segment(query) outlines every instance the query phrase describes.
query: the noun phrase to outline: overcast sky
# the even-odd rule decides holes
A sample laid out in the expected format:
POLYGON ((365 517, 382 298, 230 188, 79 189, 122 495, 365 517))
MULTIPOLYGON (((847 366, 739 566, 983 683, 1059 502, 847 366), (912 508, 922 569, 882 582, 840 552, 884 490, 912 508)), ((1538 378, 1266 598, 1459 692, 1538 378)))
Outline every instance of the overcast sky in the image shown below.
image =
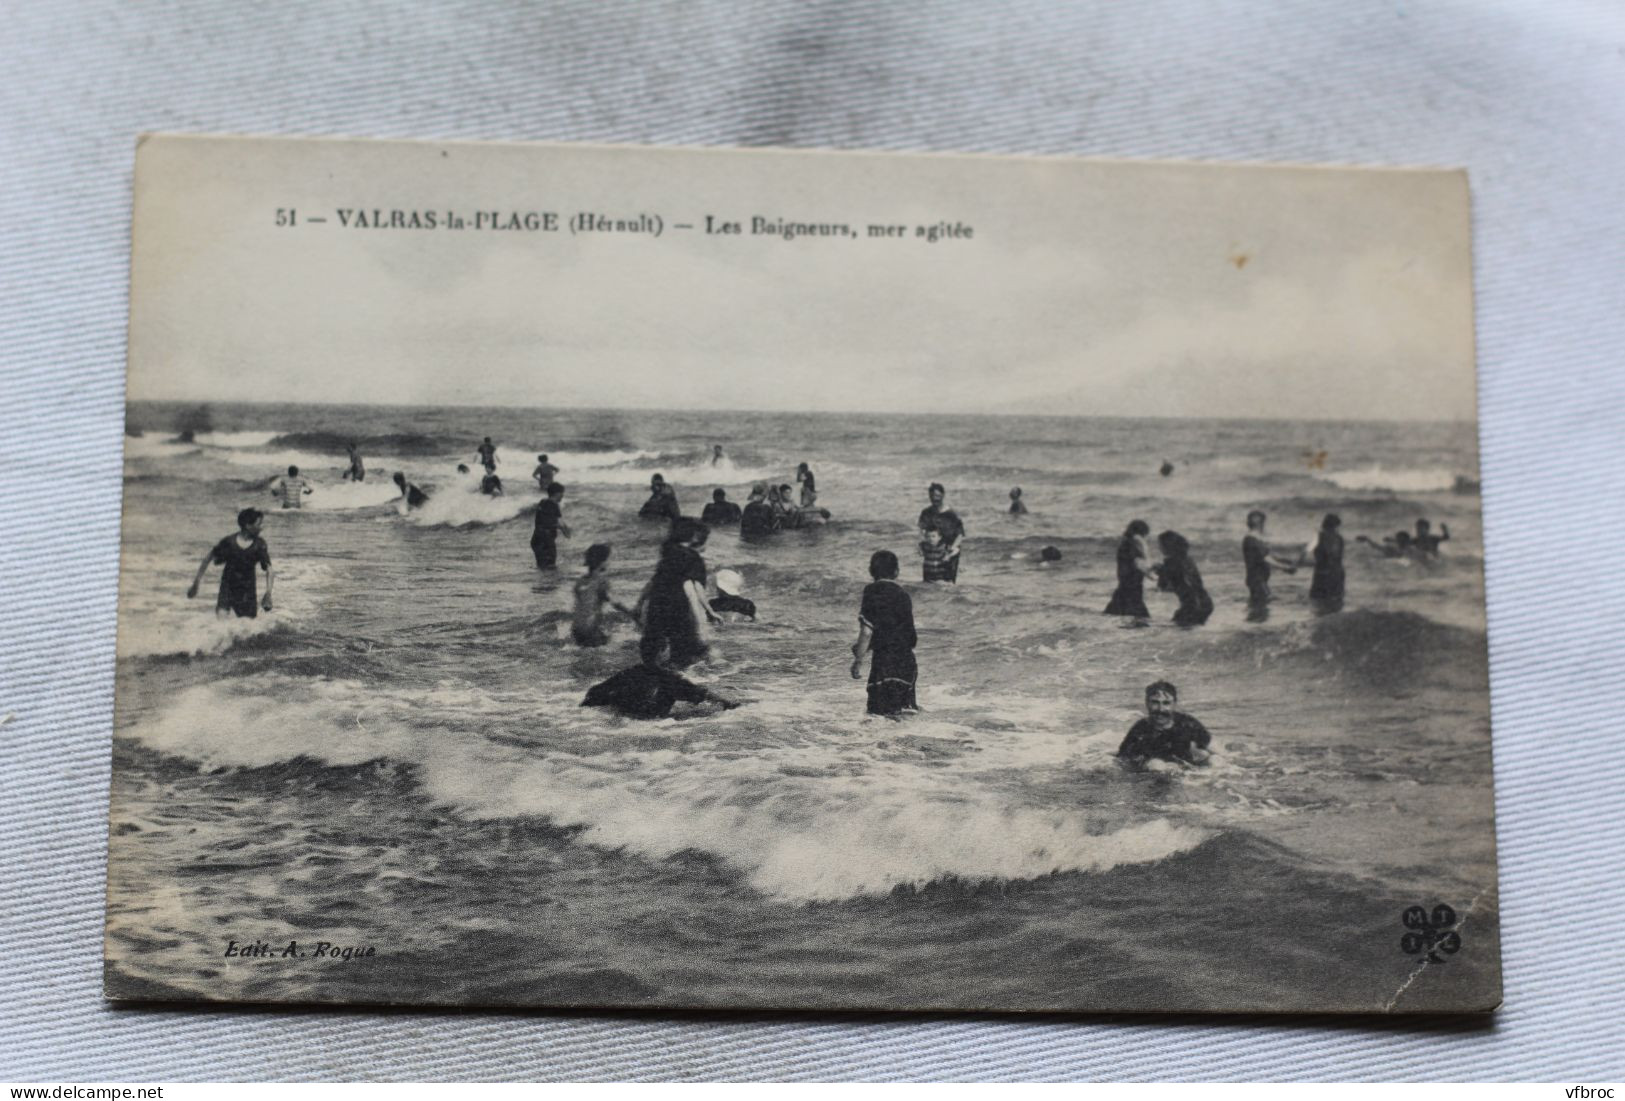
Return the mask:
POLYGON ((1466 179, 1460 173, 1254 168, 1048 160, 729 152, 683 153, 506 145, 245 141, 149 138, 138 157, 130 398, 651 407, 1391 419, 1471 419, 1475 416, 1466 179), (339 225, 338 210, 454 212, 660 214, 664 235, 576 235, 561 231, 356 229, 339 225), (750 233, 752 216, 853 225, 861 238, 787 240, 750 233), (973 226, 972 239, 925 243, 912 228, 945 220, 973 226), (743 224, 738 237, 673 228, 708 216, 743 224), (871 241, 868 224, 906 225, 909 237, 871 241), (276 209, 294 208, 301 225, 277 227, 276 209))

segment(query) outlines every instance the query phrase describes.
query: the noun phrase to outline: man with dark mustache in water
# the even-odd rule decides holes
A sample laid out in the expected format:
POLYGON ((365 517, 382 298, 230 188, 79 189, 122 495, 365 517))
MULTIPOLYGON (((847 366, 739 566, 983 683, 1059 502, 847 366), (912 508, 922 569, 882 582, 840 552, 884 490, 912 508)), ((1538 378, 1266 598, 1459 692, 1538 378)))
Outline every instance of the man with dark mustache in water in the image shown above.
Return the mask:
POLYGON ((1137 721, 1120 745, 1117 757, 1129 764, 1142 766, 1153 759, 1188 766, 1206 765, 1210 760, 1211 735, 1200 722, 1187 714, 1175 710, 1178 689, 1170 682, 1158 680, 1145 688, 1145 701, 1148 717, 1137 721))

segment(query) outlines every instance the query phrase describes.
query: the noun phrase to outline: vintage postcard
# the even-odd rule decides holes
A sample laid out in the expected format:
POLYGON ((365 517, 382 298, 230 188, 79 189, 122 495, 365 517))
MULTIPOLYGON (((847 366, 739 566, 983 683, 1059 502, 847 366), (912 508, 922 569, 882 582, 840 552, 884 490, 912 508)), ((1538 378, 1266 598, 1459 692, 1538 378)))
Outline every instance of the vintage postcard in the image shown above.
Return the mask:
POLYGON ((1466 176, 1455 171, 1325 169, 949 156, 147 136, 137 150, 105 987, 112 999, 494 1006, 1393 1013, 1490 1011, 1501 997, 1466 176))

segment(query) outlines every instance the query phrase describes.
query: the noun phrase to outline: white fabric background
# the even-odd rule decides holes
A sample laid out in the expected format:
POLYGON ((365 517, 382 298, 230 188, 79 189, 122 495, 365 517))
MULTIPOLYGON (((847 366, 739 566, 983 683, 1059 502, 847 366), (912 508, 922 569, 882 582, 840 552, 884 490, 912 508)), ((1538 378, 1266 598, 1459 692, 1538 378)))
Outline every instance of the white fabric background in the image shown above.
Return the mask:
POLYGON ((1421 3, 1408 0, 1090 4, 653 3, 644 5, 5 2, 0 10, 0 654, 0 812, 0 1079, 120 1079, 1471 1078, 1620 1079, 1625 1041, 1625 878, 1622 873, 1625 573, 1619 442, 1625 403, 1625 6, 1598 2, 1421 3), (1492 1025, 1290 1021, 997 1019, 112 1010, 100 1003, 99 957, 112 689, 130 173, 135 133, 154 130, 910 149, 1347 163, 1467 165, 1475 194, 1483 453, 1507 1005, 1492 1025))

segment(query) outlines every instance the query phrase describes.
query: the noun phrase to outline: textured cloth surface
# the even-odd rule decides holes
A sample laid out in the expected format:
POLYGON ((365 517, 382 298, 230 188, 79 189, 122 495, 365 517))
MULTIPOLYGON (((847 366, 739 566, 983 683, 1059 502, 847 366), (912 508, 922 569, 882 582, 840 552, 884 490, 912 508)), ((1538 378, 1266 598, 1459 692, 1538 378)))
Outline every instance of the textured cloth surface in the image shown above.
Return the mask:
POLYGON ((1414 3, 1404 0, 1095 4, 828 5, 746 1, 625 5, 69 3, 7 5, 0 69, 0 471, 0 677, 0 740, 0 1079, 746 1079, 1399 1078, 1620 1080, 1625 1049, 1624 757, 1608 744, 1625 703, 1625 578, 1590 561, 1625 536, 1618 458, 1625 398, 1625 8, 1604 2, 1414 3), (156 130, 896 149, 1468 167, 1474 191, 1482 445, 1507 1005, 1493 1023, 992 1019, 239 1011, 105 1008, 100 999, 100 935, 112 698, 130 173, 136 132, 156 130))

